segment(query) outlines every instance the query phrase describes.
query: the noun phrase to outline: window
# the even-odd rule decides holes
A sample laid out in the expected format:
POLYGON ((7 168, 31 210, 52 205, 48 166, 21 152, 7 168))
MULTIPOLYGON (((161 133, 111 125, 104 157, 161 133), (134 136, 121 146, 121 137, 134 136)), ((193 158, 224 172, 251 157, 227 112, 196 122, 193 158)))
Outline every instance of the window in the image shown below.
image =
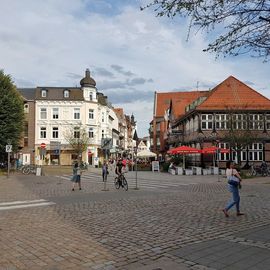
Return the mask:
POLYGON ((28 145, 28 125, 27 121, 24 125, 24 147, 27 147, 28 145))
POLYGON ((263 115, 261 114, 250 114, 249 117, 249 129, 258 130, 262 130, 263 128, 263 115))
POLYGON ((269 130, 270 128, 270 114, 267 114, 266 117, 266 129, 269 130))
POLYGON ((253 143, 253 144, 249 146, 249 160, 252 161, 262 161, 263 159, 263 144, 261 143, 253 143))
POLYGON ((104 137, 105 133, 104 135, 104 130, 102 130, 102 134, 101 137, 104 138, 105 136, 104 137))
POLYGON ((94 129, 93 128, 89 128, 89 138, 94 138, 94 129))
POLYGON ((47 90, 42 90, 41 92, 41 96, 44 97, 48 96, 47 95, 47 90))
POLYGON ((79 140, 80 136, 80 128, 78 127, 74 127, 74 138, 78 138, 79 140))
POLYGON ((93 99, 93 92, 90 92, 89 95, 89 100, 92 101, 93 99))
POLYGON ((242 150, 244 151, 241 151, 241 161, 246 161, 247 159, 247 154, 246 150, 242 150))
POLYGON ((233 129, 247 129, 247 118, 248 118, 246 114, 236 114, 232 115, 232 123, 233 129))
POLYGON ((229 127, 229 115, 225 114, 217 114, 215 115, 216 121, 216 129, 222 130, 230 128, 229 127))
POLYGON ((111 124, 113 122, 114 118, 109 115, 108 118, 109 123, 111 124))
POLYGON ((24 147, 28 147, 28 137, 24 137, 24 147))
POLYGON ((94 119, 94 110, 93 109, 89 109, 89 119, 94 119))
POLYGON ((211 114, 202 114, 201 117, 201 127, 203 130, 212 129, 213 127, 213 115, 211 114))
POLYGON ((24 106, 24 112, 27 113, 29 112, 29 106, 30 105, 26 104, 24 106))
POLYGON ((53 108, 53 119, 59 119, 59 108, 53 108))
POLYGON ((27 121, 24 125, 24 137, 28 137, 28 123, 27 121))
POLYGON ((106 113, 102 112, 102 122, 106 121, 105 120, 105 114, 106 113))
MULTIPOLYGON (((230 153, 219 153, 218 159, 220 160, 218 161, 228 161, 230 158, 230 153)), ((230 147, 229 148, 229 143, 219 143, 218 147, 224 149, 229 149, 230 147)))
POLYGON ((74 119, 80 119, 80 108, 74 108, 74 119))
POLYGON ((47 119, 47 109, 45 108, 41 108, 40 111, 40 119, 47 119))
POLYGON ((46 138, 46 127, 40 127, 40 138, 46 138))
POLYGON ((52 132, 52 138, 59 138, 59 132, 58 127, 53 127, 52 132))
POLYGON ((69 90, 64 90, 64 98, 69 98, 69 90))

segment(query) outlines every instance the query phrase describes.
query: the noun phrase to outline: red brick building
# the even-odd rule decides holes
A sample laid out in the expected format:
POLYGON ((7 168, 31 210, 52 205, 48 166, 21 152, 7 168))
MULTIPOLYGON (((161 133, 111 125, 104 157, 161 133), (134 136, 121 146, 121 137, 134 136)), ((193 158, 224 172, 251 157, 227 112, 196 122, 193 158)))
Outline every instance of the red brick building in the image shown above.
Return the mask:
POLYGON ((154 106, 153 119, 150 123, 150 127, 149 131, 150 135, 150 150, 158 154, 160 157, 165 155, 168 149, 167 139, 168 125, 168 116, 170 115, 171 120, 177 119, 185 114, 185 107, 187 106, 199 98, 203 98, 208 95, 209 91, 191 91, 189 92, 185 91, 183 92, 173 92, 161 93, 155 92, 154 102, 154 106))
MULTIPOLYGON (((249 162, 256 163, 264 161, 270 162, 270 100, 234 77, 231 76, 210 91, 184 92, 171 94, 172 99, 172 103, 168 102, 168 96, 164 95, 158 95, 158 102, 154 105, 155 111, 153 122, 153 150, 163 154, 169 148, 179 145, 188 145, 201 149, 208 146, 217 145, 221 147, 230 149, 230 153, 226 154, 219 154, 219 160, 223 161, 224 165, 227 160, 234 160, 242 165, 249 162), (157 135, 162 133, 163 137, 162 143, 159 148, 155 144, 157 135), (162 116, 165 110, 169 110, 168 121, 166 126, 166 117, 162 116), (249 144, 243 147, 243 140, 250 138, 249 144), (157 124, 164 128, 158 134, 157 124), (186 101, 176 102, 177 98, 181 98, 186 101), (191 95, 194 98, 188 100, 191 95), (157 108, 159 104, 160 108, 157 108)), ((207 157, 202 157, 202 161, 208 161, 207 157)))

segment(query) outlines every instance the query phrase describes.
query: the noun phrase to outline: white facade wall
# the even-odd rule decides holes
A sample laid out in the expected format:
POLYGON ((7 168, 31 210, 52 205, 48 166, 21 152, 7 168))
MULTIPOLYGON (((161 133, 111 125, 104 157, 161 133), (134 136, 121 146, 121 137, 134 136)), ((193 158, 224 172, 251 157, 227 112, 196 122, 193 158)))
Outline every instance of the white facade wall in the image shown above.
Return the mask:
MULTIPOLYGON (((70 101, 61 100, 57 101, 45 100, 36 100, 36 112, 35 135, 36 163, 40 163, 39 161, 40 147, 42 143, 46 143, 46 149, 51 151, 51 143, 60 142, 62 150, 66 144, 68 147, 68 143, 65 139, 65 134, 73 127, 81 125, 85 128, 88 134, 89 129, 93 129, 94 137, 90 139, 90 143, 87 150, 83 155, 82 159, 87 162, 92 158, 92 164, 94 164, 93 160, 98 156, 98 149, 101 145, 101 141, 102 137, 107 138, 112 138, 112 128, 118 130, 118 119, 112 108, 98 104, 97 99, 96 89, 91 87, 86 87, 82 89, 85 101, 76 101, 68 100, 70 101), (53 138, 53 127, 58 128, 58 138, 53 138), (58 118, 54 120, 53 113, 53 108, 58 109, 58 118), (41 128, 45 128, 46 137, 42 139, 41 128), (79 111, 79 119, 74 119, 74 113, 79 111), (41 112, 42 109, 46 111, 46 119, 42 119, 42 115, 45 116, 45 111, 41 112), (109 114, 114 119, 109 121, 109 114), (90 151, 92 153, 91 157, 87 155, 90 151)), ((116 145, 116 140, 114 140, 114 144, 116 145)))

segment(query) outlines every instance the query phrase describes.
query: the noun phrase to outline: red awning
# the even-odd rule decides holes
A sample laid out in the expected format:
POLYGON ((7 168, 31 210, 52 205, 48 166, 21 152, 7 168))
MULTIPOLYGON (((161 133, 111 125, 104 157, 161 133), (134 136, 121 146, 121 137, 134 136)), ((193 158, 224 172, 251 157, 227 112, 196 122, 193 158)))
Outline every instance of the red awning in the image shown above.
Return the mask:
POLYGON ((210 147, 206 148, 205 148, 200 151, 204 154, 214 154, 218 151, 220 153, 230 153, 230 150, 228 149, 223 148, 219 148, 215 146, 210 147))
POLYGON ((166 153, 171 154, 190 154, 201 153, 201 150, 199 149, 194 148, 187 146, 181 146, 173 149, 171 149, 166 153))

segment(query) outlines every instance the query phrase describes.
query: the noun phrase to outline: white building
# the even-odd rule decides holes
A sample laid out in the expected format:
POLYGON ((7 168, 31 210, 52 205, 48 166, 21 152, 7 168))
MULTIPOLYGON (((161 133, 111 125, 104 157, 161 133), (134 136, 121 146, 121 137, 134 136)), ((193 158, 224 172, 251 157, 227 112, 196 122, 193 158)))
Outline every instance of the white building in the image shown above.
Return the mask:
POLYGON ((37 87, 36 92, 36 101, 35 106, 36 110, 35 129, 35 145, 37 162, 44 153, 45 159, 41 163, 52 164, 56 164, 69 165, 77 158, 67 139, 67 134, 74 132, 74 137, 80 126, 88 132, 89 140, 89 144, 86 151, 82 154, 82 160, 94 166, 96 161, 103 156, 104 152, 101 148, 102 139, 112 138, 112 147, 116 148, 118 127, 118 119, 112 107, 108 102, 106 97, 102 94, 97 92, 96 83, 90 75, 90 71, 86 70, 85 76, 80 83, 82 88, 44 87, 37 87), (41 150, 41 144, 46 144, 46 155, 45 150, 41 150))

